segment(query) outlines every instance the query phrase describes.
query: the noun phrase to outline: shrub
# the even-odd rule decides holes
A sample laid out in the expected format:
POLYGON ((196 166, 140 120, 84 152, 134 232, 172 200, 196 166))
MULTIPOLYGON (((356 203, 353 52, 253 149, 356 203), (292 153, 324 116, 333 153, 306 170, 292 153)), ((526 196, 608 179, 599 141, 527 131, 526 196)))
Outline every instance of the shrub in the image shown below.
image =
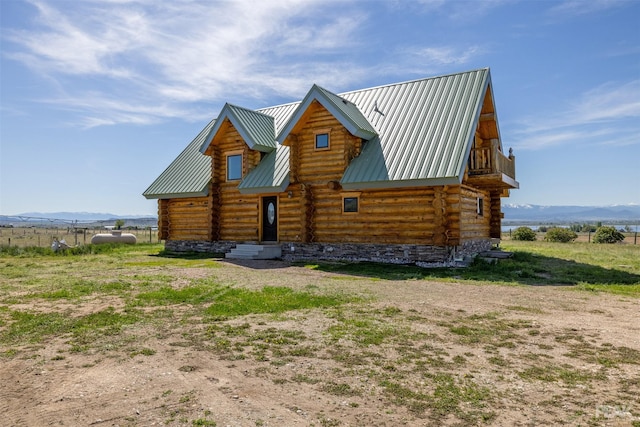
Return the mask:
POLYGON ((613 227, 609 226, 600 226, 596 231, 593 240, 594 243, 617 243, 624 240, 625 236, 613 227))
POLYGON ((512 239, 514 240, 527 241, 535 241, 536 239, 536 234, 531 228, 522 226, 524 227, 519 227, 513 231, 512 235, 512 239))
POLYGON ((572 230, 565 228, 558 227, 554 227, 549 229, 546 234, 544 240, 551 242, 558 242, 567 243, 572 241, 577 238, 577 234, 572 230))

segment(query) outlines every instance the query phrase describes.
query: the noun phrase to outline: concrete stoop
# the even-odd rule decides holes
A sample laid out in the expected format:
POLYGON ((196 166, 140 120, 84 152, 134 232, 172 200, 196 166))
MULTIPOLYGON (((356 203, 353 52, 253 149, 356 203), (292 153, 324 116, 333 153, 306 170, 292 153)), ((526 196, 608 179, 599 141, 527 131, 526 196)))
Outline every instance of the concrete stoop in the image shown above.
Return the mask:
POLYGON ((491 249, 493 250, 483 252, 478 254, 479 257, 486 261, 490 263, 495 263, 499 261, 497 260, 511 258, 513 255, 513 253, 505 251, 498 249, 491 249))
POLYGON ((225 254, 225 258, 234 259, 248 259, 261 260, 281 258, 282 254, 281 246, 279 245, 242 244, 239 244, 229 252, 225 254))

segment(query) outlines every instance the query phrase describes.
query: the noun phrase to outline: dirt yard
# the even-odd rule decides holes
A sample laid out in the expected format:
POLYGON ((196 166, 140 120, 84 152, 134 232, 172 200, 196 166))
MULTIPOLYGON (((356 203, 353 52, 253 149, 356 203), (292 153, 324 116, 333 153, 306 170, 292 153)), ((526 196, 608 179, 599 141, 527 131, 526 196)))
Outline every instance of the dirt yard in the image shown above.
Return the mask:
MULTIPOLYGON (((0 347, 0 426, 220 426, 455 426, 478 425, 513 426, 567 425, 640 426, 640 300, 626 297, 575 291, 562 287, 478 285, 411 280, 393 281, 328 273, 274 261, 232 262, 219 260, 220 268, 172 268, 161 271, 173 278, 173 286, 180 287, 187 279, 212 277, 221 283, 258 289, 266 285, 351 294, 365 299, 332 308, 293 311, 277 315, 250 315, 212 322, 182 315, 189 307, 173 307, 172 313, 151 323, 136 324, 79 352, 70 348, 68 337, 56 337, 42 343, 0 347)), ((122 311, 124 303, 114 296, 101 295, 64 308, 59 302, 33 298, 11 309, 63 312, 75 317, 112 307, 122 311)), ((138 274, 157 274, 160 267, 149 266, 138 274)))

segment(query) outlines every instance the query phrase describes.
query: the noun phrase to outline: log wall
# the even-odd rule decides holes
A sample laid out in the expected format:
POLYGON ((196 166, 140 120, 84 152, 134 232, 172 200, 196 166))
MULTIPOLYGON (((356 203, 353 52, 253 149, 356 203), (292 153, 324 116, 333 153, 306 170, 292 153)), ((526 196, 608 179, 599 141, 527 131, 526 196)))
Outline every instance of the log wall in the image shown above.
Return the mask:
POLYGON ((195 197, 191 198, 178 198, 160 201, 163 212, 163 221, 159 222, 159 230, 163 239, 186 240, 207 240, 209 236, 210 203, 208 197, 195 197))
POLYGON ((461 241, 467 241, 481 239, 488 239, 490 236, 490 226, 492 210, 491 207, 491 200, 489 192, 483 191, 467 186, 460 186, 460 235, 461 241), (478 198, 483 198, 483 215, 478 215, 478 198))
POLYGON ((210 149, 212 160, 212 193, 216 197, 215 210, 211 218, 211 225, 214 230, 212 240, 247 241, 257 241, 259 237, 259 199, 257 195, 245 195, 240 193, 237 188, 241 180, 227 181, 227 155, 232 154, 243 154, 243 177, 247 175, 259 162, 261 158, 261 152, 250 150, 230 121, 220 129, 212 141, 210 149))

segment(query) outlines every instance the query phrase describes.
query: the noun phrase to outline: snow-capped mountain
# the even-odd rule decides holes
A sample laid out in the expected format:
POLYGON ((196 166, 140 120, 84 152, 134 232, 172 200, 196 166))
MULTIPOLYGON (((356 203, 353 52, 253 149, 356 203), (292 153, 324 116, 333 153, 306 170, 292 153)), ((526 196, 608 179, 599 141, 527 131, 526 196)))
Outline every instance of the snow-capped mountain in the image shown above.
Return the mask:
POLYGON ((548 222, 618 221, 633 222, 640 221, 640 205, 633 204, 625 205, 595 206, 550 206, 523 204, 525 205, 506 204, 502 206, 505 221, 525 221, 548 222))

